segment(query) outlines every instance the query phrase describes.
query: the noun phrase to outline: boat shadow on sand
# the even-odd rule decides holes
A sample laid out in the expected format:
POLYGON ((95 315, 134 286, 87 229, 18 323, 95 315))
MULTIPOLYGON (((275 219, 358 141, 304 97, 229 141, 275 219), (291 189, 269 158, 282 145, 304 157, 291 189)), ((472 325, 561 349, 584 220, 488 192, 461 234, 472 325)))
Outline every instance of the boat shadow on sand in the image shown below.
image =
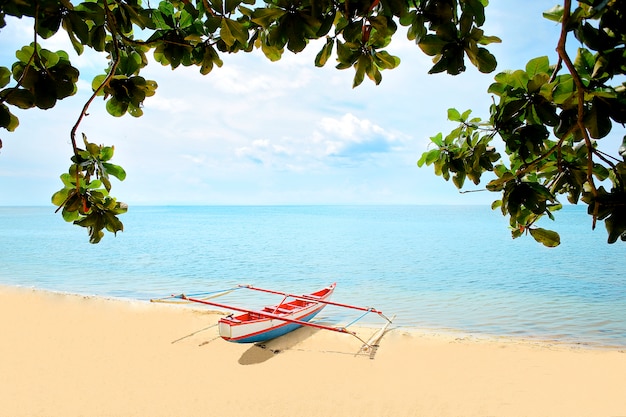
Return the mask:
POLYGON ((252 345, 249 349, 244 352, 238 361, 239 364, 244 365, 250 365, 262 363, 268 360, 277 354, 290 349, 319 332, 319 329, 308 327, 301 327, 289 333, 274 339, 252 345))
MULTIPOLYGON (((293 350, 302 350, 307 351, 307 348, 296 348, 295 346, 303 342, 320 331, 321 329, 306 327, 301 327, 287 334, 271 340, 257 343, 253 345, 243 353, 237 363, 243 365, 250 365, 262 363, 282 352, 293 350)), ((325 353, 348 355, 356 357, 365 357, 370 359, 374 359, 378 350, 380 342, 384 336, 394 329, 389 329, 385 326, 383 329, 375 330, 368 341, 357 350, 352 350, 353 344, 343 344, 323 351, 325 353)), ((359 341, 364 341, 360 337, 359 341)))

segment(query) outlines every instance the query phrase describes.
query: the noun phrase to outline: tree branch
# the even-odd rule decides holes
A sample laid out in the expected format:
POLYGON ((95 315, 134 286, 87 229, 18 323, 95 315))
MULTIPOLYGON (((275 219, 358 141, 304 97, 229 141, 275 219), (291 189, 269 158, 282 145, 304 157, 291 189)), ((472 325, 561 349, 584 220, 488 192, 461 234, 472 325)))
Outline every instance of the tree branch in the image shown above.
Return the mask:
POLYGON ((579 75, 566 50, 566 41, 568 32, 567 28, 571 13, 571 0, 564 0, 564 10, 561 23, 561 31, 560 36, 556 50, 560 58, 565 64, 573 78, 574 84, 576 85, 577 105, 577 124, 584 138, 586 146, 588 150, 587 167, 587 180, 594 196, 598 194, 593 178, 593 146, 587 130, 584 124, 584 107, 585 99, 584 97, 586 89, 579 75))
POLYGON ((101 84, 95 90, 83 107, 78 119, 72 128, 70 134, 70 138, 72 143, 74 154, 78 155, 78 149, 75 138, 78 127, 87 113, 87 111, 93 101, 98 95, 99 92, 108 84, 115 74, 120 61, 119 48, 116 36, 117 32, 114 17, 112 16, 108 7, 107 0, 104 0, 104 7, 107 18, 107 25, 112 36, 112 40, 114 47, 114 55, 108 74, 101 84))

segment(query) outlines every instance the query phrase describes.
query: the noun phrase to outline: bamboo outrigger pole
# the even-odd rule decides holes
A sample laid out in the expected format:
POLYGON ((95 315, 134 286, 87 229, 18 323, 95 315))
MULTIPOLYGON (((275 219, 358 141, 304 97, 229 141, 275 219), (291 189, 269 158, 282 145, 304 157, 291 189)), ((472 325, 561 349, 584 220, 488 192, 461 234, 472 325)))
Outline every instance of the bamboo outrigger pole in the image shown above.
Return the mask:
POLYGON ((357 354, 364 352, 368 352, 369 350, 370 359, 373 359, 380 342, 392 320, 395 319, 395 315, 386 323, 385 323, 383 327, 377 331, 363 344, 361 348, 357 354))
POLYGON ((308 301, 313 301, 326 304, 331 305, 363 311, 376 313, 385 319, 390 323, 393 321, 387 317, 380 311, 374 308, 370 307, 364 307, 356 306, 340 303, 329 301, 324 301, 320 300, 315 297, 308 295, 296 295, 283 292, 255 287, 251 285, 239 285, 239 287, 253 290, 263 292, 280 295, 287 297, 291 297, 296 299, 300 299, 308 301))
MULTIPOLYGON (((247 309, 199 299, 188 297, 183 294, 172 297, 213 306, 220 308, 248 313, 257 314, 263 317, 279 320, 304 326, 306 326, 348 334, 352 335, 359 340, 365 345, 368 343, 365 341, 354 332, 350 331, 343 327, 337 327, 327 326, 315 323, 307 322, 299 320, 287 318, 277 314, 247 309)), ((323 304, 323 301, 317 301, 323 304)), ((310 300, 314 302, 314 299, 310 300)))

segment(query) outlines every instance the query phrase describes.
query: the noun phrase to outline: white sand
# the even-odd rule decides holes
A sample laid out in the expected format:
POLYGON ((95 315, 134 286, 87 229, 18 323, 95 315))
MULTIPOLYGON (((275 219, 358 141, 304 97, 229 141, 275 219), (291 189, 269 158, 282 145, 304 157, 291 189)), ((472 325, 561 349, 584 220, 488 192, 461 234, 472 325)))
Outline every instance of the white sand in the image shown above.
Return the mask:
POLYGON ((193 416, 256 417, 331 416, 354 417, 453 416, 568 416, 626 416, 626 351, 614 349, 585 349, 552 343, 506 339, 482 339, 392 330, 385 335, 374 359, 353 355, 360 347, 359 341, 346 335, 304 328, 269 343, 267 348, 229 343, 218 338, 214 325, 220 316, 206 311, 166 305, 95 298, 0 286, 0 416, 180 417, 193 416))

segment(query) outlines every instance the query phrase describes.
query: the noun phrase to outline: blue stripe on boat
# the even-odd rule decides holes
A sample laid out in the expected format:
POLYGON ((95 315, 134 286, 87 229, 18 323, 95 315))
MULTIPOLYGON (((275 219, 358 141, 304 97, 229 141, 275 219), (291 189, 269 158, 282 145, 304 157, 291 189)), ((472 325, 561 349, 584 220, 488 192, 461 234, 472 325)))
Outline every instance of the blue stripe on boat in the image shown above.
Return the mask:
MULTIPOLYGON (((248 337, 245 336, 241 338, 235 339, 228 339, 229 342, 242 343, 253 343, 265 341, 276 338, 283 335, 288 333, 302 326, 302 325, 294 323, 285 323, 285 324, 268 331, 264 331, 260 333, 252 335, 248 337)), ((308 315, 298 320, 302 321, 310 321, 314 317, 321 311, 323 307, 320 308, 308 315)))

